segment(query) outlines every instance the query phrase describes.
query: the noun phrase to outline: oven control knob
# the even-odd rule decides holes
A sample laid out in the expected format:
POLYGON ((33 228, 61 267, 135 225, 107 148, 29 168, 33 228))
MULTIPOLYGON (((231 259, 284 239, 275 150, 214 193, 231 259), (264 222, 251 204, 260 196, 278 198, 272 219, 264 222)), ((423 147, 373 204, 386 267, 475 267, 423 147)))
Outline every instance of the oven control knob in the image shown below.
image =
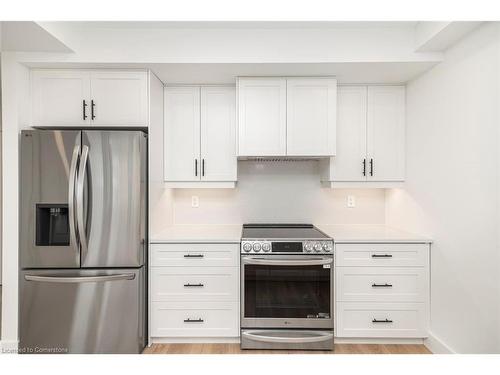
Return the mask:
POLYGON ((322 249, 322 247, 320 243, 318 243, 314 245, 314 249, 316 252, 320 252, 322 249))
POLYGON ((332 245, 329 243, 324 243, 323 246, 323 250, 326 252, 331 252, 332 250, 332 245))
POLYGON ((271 249, 271 245, 268 243, 264 243, 262 246, 262 250, 265 252, 269 252, 271 249))
POLYGON ((305 247, 306 252, 311 252, 313 249, 313 245, 311 243, 307 243, 306 242, 305 247))
POLYGON ((259 252, 261 249, 261 244, 259 243, 254 243, 253 245, 253 249, 255 252, 259 252))
POLYGON ((244 243, 243 246, 243 250, 246 252, 250 252, 252 248, 251 244, 249 243, 244 243))

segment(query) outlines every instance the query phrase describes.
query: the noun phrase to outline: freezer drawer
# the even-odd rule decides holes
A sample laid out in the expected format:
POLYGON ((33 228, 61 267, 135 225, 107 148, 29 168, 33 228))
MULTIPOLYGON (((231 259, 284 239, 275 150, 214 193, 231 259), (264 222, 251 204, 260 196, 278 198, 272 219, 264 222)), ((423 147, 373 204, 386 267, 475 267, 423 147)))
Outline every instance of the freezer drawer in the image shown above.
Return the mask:
POLYGON ((140 353, 146 344, 145 280, 144 268, 136 269, 90 270, 25 270, 20 273, 20 341, 19 348, 22 353, 140 353))

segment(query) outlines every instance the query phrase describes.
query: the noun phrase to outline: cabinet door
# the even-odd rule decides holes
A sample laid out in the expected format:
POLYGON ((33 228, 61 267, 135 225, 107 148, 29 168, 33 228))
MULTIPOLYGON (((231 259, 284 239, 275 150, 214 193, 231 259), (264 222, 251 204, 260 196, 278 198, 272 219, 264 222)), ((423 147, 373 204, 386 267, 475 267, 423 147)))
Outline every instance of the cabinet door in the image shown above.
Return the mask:
POLYGON ((200 162, 199 158, 200 152, 200 87, 166 87, 165 92, 164 156, 164 163, 165 169, 164 173, 165 181, 200 181, 200 162))
POLYGON ((148 127, 148 89, 147 72, 130 72, 111 71, 107 72, 91 72, 91 98, 94 104, 94 116, 92 123, 99 126, 121 126, 148 127))
POLYGON ((201 168, 201 180, 210 181, 236 181, 237 177, 236 134, 235 101, 235 87, 201 87, 201 160, 202 164, 201 168))
POLYGON ((63 71, 55 70, 36 70, 32 72, 32 98, 33 126, 83 126, 90 125, 90 86, 89 73, 84 71, 72 70, 63 71))
POLYGON ((337 81, 332 78, 287 78, 287 155, 296 156, 335 156, 336 135, 337 81))
POLYGON ((404 151, 405 141, 405 88, 401 86, 373 86, 368 88, 367 136, 368 141, 367 146, 367 173, 369 181, 404 181, 405 157, 404 151))
POLYGON ((282 78, 240 78, 238 81, 238 111, 239 147, 238 154, 241 156, 281 156, 286 155, 286 79, 282 78))
POLYGON ((342 86, 338 88, 337 115, 337 153, 335 157, 331 159, 332 167, 332 181, 366 181, 366 168, 363 162, 366 162, 366 132, 367 88, 364 86, 342 86))

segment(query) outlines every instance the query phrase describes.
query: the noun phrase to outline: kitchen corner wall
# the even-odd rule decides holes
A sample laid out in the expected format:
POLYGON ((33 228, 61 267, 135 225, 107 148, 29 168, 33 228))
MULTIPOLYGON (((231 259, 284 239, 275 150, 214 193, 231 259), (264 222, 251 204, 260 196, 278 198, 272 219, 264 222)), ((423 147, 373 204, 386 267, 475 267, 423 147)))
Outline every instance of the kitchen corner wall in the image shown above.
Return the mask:
POLYGON ((472 33, 445 53, 445 61, 407 85, 407 161, 405 190, 394 189, 387 192, 387 224, 426 235, 434 239, 431 254, 431 342, 438 343, 437 348, 460 353, 500 353, 500 256, 498 232, 499 228, 499 134, 500 40, 498 23, 488 23, 472 33))
POLYGON ((176 189, 172 191, 174 224, 238 224, 250 222, 295 222, 341 224, 385 224, 385 194, 383 189, 371 189, 339 190, 321 187, 317 161, 283 161, 279 162, 238 161, 238 181, 236 189, 176 189), (347 208, 347 194, 356 196, 356 208, 347 208), (191 207, 191 196, 199 196, 199 208, 191 207))

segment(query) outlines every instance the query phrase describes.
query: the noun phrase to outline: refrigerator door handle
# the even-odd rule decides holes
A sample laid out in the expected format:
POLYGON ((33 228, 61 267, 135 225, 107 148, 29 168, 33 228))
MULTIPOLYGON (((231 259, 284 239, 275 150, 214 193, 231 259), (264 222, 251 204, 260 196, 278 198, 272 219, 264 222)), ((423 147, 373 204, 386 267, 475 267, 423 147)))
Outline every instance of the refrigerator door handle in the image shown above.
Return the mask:
POLYGON ((76 234, 75 209, 74 203, 75 199, 75 182, 77 175, 77 165, 79 157, 80 151, 80 145, 76 144, 73 150, 72 158, 70 166, 69 176, 68 197, 68 210, 69 222, 70 240, 70 244, 75 247, 79 245, 78 244, 76 234))
POLYGON ((83 145, 82 150, 81 162, 80 160, 78 175, 76 191, 77 203, 77 225, 81 248, 82 255, 81 260, 82 264, 88 252, 88 245, 87 241, 85 228, 84 209, 84 191, 86 171, 89 149, 88 145, 83 145))
POLYGON ((25 275, 25 280, 30 281, 40 282, 59 283, 76 283, 99 282, 103 282, 125 280, 134 280, 136 275, 132 273, 130 274, 121 274, 98 276, 74 276, 70 277, 62 276, 45 276, 29 275, 25 275))

